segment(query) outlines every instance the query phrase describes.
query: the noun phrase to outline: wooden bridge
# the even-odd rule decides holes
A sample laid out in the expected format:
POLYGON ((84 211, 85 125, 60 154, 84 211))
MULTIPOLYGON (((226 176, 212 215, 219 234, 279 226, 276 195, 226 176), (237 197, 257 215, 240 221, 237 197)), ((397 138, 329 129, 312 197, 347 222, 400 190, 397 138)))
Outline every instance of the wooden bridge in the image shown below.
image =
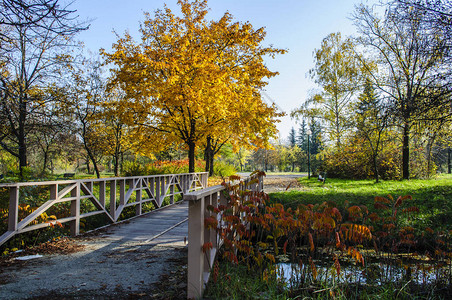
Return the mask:
MULTIPOLYGON (((155 287, 168 272, 178 272, 174 263, 180 261, 184 266, 188 260, 187 282, 171 282, 167 289, 184 287, 188 299, 201 297, 210 272, 209 268, 221 243, 214 231, 204 230, 204 218, 210 214, 205 208, 209 205, 217 206, 226 200, 222 186, 207 187, 207 173, 172 174, 170 175, 96 179, 90 180, 70 180, 51 182, 17 183, 0 186, 9 189, 10 199, 8 230, 0 236, 0 245, 17 234, 54 225, 58 222, 69 223, 72 235, 78 235, 80 230, 80 220, 96 214, 105 214, 114 225, 103 229, 99 235, 94 237, 83 236, 75 240, 86 247, 81 251, 64 257, 50 255, 31 261, 20 268, 13 266, 0 270, 0 298, 13 299, 50 296, 60 297, 69 296, 98 296, 110 298, 119 298, 126 295, 151 296, 147 293, 155 293, 155 287), (29 215, 19 219, 19 209, 22 203, 27 201, 26 192, 21 195, 21 191, 31 187, 43 189, 40 194, 48 196, 41 206, 29 215), (66 202, 70 205, 70 216, 44 222, 37 221, 44 212, 50 211, 51 207, 66 202), (135 207, 136 216, 125 221, 119 221, 126 207, 135 207), (212 242, 213 248, 204 254, 200 249, 205 242, 212 242), (144 214, 145 203, 152 203, 156 209, 144 214), (86 211, 86 201, 93 204, 90 211, 86 211), (177 195, 185 200, 176 202, 177 195)), ((253 181, 249 178, 241 182, 244 189, 262 190, 263 186, 262 178, 253 181)))

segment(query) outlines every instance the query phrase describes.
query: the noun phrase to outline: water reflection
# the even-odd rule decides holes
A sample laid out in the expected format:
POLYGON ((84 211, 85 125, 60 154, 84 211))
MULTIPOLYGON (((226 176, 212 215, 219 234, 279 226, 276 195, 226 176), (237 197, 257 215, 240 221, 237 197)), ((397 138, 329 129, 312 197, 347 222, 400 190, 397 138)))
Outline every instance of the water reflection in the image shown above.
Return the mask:
MULTIPOLYGON (((339 272, 334 266, 328 267, 316 265, 316 269, 317 275, 315 280, 330 284, 346 283, 351 284, 365 284, 380 285, 391 282, 393 283, 401 281, 406 282, 410 281, 416 284, 429 284, 441 282, 447 284, 450 282, 450 271, 445 268, 436 268, 427 264, 403 267, 385 264, 370 264, 365 267, 353 265, 345 266, 341 266, 339 272)), ((277 264, 278 275, 280 280, 284 280, 289 287, 294 287, 304 283, 314 281, 312 267, 308 265, 302 265, 286 262, 282 262, 277 264)))

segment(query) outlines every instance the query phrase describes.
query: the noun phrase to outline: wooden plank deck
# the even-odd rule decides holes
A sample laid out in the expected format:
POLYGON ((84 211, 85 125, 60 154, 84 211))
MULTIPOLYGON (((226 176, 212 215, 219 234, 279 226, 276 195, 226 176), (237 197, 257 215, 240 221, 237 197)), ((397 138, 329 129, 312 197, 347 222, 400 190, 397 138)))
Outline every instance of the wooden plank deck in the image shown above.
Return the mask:
MULTIPOLYGON (((172 206, 105 228, 98 234, 84 236, 74 239, 79 243, 85 245, 85 249, 77 253, 66 255, 46 255, 40 258, 27 261, 0 268, 0 299, 24 299, 32 297, 71 298, 99 297, 108 299, 134 297, 156 297, 161 291, 162 280, 168 280, 169 275, 175 273, 182 274, 186 270, 187 258, 186 246, 188 226, 188 203, 180 202, 172 206)), ((179 278, 177 282, 173 281, 167 289, 178 289, 178 299, 186 298, 186 281, 179 278)))

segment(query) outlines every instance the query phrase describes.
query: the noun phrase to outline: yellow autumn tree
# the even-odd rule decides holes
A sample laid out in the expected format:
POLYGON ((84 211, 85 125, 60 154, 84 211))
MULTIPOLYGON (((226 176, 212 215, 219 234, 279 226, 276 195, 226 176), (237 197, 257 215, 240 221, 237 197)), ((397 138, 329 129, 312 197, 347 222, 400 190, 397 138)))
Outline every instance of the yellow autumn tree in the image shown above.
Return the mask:
POLYGON ((177 16, 166 6, 161 10, 156 11, 153 19, 149 13, 145 13, 145 21, 140 25, 141 43, 136 43, 128 33, 114 44, 112 53, 102 52, 108 62, 115 66, 112 71, 114 83, 120 85, 126 96, 120 106, 125 120, 134 125, 138 136, 146 147, 152 147, 154 151, 160 150, 175 141, 185 143, 189 151, 189 170, 194 173, 194 160, 196 147, 208 138, 219 140, 226 138, 234 145, 253 147, 268 146, 268 138, 276 134, 276 119, 279 115, 274 107, 266 105, 261 99, 260 92, 267 83, 267 79, 277 75, 266 67, 263 60, 265 56, 273 56, 286 51, 261 45, 266 35, 263 28, 255 30, 250 23, 233 22, 233 17, 227 11, 219 21, 206 21, 207 1, 196 0, 192 2, 185 0, 178 0, 181 10, 181 17, 177 16))
POLYGON ((108 92, 105 93, 104 98, 105 101, 100 104, 102 111, 97 115, 97 119, 101 122, 97 122, 96 132, 101 138, 98 140, 102 140, 101 145, 105 154, 112 158, 113 165, 113 169, 115 176, 119 176, 120 166, 120 160, 124 153, 130 150, 140 153, 139 145, 136 145, 133 135, 133 128, 130 128, 123 119, 123 114, 119 113, 118 114, 119 104, 124 95, 120 89, 111 87, 108 92))

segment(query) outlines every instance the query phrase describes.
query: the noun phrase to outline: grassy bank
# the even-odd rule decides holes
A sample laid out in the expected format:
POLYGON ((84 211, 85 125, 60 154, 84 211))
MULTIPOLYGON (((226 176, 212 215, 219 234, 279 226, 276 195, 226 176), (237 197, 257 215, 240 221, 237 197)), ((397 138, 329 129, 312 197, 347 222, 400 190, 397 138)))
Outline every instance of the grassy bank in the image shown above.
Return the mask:
POLYGON ((377 183, 371 180, 356 180, 328 179, 325 184, 318 182, 316 178, 312 178, 309 180, 305 177, 299 179, 304 189, 270 194, 271 202, 276 202, 281 203, 286 207, 296 208, 300 204, 319 204, 324 202, 332 201, 338 206, 365 205, 370 211, 374 211, 374 200, 376 196, 387 197, 389 194, 396 198, 397 196, 410 195, 414 198, 410 202, 410 206, 415 206, 419 208, 420 213, 416 218, 412 220, 413 224, 411 226, 421 229, 428 227, 436 229, 441 229, 452 230, 452 175, 446 174, 433 179, 425 180, 393 181, 384 181, 377 183))

